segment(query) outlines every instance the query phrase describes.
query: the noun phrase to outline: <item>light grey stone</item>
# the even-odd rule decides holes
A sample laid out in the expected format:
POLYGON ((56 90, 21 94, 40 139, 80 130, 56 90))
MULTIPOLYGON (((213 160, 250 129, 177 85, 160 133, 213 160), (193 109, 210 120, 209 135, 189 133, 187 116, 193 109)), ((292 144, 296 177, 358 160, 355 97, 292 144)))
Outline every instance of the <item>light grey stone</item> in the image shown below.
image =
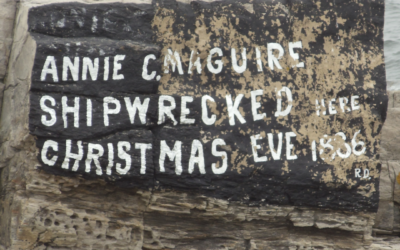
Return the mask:
POLYGON ((299 227, 309 227, 314 226, 315 220, 315 211, 311 211, 313 210, 309 211, 297 211, 290 213, 289 217, 291 221, 292 221, 294 226, 299 227))
POLYGON ((3 101, 4 89, 5 85, 4 83, 0 81, 0 116, 1 118, 1 113, 3 101))
POLYGON ((384 162, 382 165, 381 170, 379 187, 380 197, 379 196, 380 201, 393 201, 393 192, 394 187, 395 175, 392 169, 388 163, 384 162))
POLYGON ((394 92, 397 92, 395 91, 387 91, 388 99, 388 108, 394 108, 394 92))
POLYGON ((394 213, 394 206, 393 202, 389 201, 380 201, 378 211, 375 220, 374 228, 389 231, 393 231, 394 213))
POLYGON ((400 125, 399 127, 400 121, 400 108, 392 108, 387 111, 387 118, 382 129, 381 143, 380 154, 380 158, 382 162, 390 160, 400 160, 400 125))
POLYGON ((392 174, 393 190, 393 200, 398 204, 400 204, 400 162, 398 161, 388 161, 387 163, 391 172, 394 174, 392 174))
POLYGON ((0 0, 0 7, 1 5, 0 12, 0 80, 4 79, 6 72, 7 67, 11 49, 14 24, 16 8, 17 1, 13 0, 0 0))
POLYGON ((392 94, 392 96, 389 96, 389 103, 388 107, 391 108, 391 107, 396 108, 400 108, 400 91, 393 91, 392 94), (391 99, 393 98, 393 101, 392 102, 393 106, 390 106, 391 103, 390 100, 391 99))
POLYGON ((400 208, 395 202, 394 207, 394 215, 393 228, 393 232, 399 233, 400 231, 400 208))
POLYGON ((374 240, 369 249, 372 250, 396 250, 400 249, 400 240, 398 236, 377 236, 379 237, 375 237, 374 240))

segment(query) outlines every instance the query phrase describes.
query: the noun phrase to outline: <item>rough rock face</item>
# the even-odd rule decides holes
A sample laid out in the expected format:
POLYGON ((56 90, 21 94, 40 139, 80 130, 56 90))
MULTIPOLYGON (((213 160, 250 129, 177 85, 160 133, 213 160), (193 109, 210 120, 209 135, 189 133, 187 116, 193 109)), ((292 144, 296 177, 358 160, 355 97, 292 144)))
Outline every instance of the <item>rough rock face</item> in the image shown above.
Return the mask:
POLYGON ((0 14, 0 109, 1 111, 4 86, 4 79, 6 74, 6 70, 8 63, 8 59, 10 55, 11 48, 14 23, 16 7, 16 2, 12 0, 1 0, 0 3, 1 7, 0 14))
POLYGON ((32 135, 37 136, 40 168, 52 174, 102 179, 123 187, 190 190, 212 197, 256 205, 277 204, 376 212, 378 204, 378 176, 380 169, 377 152, 381 127, 386 115, 387 97, 385 91, 382 36, 383 2, 343 2, 339 4, 312 2, 286 4, 264 1, 252 3, 245 1, 192 2, 188 3, 166 0, 158 3, 122 4, 94 4, 64 3, 39 6, 29 9, 28 27, 30 36, 37 44, 31 78, 29 128, 32 135), (352 15, 344 9, 356 10, 352 15), (356 60, 352 53, 361 54, 356 60), (326 66, 336 61, 332 68, 326 66))
MULTIPOLYGON (((49 2, 36 0, 18 2, 18 14, 15 20, 12 49, 10 54, 0 122, 0 167, 1 171, 0 230, 0 249, 186 249, 244 249, 248 250, 261 249, 400 249, 400 241, 397 236, 400 231, 400 187, 397 178, 400 168, 397 150, 398 110, 400 106, 400 92, 389 93, 389 107, 386 123, 382 130, 381 153, 382 168, 379 187, 380 193, 378 213, 367 211, 363 212, 334 210, 303 206, 263 204, 259 206, 252 206, 247 203, 229 201, 190 191, 162 189, 123 188, 112 185, 104 180, 55 175, 40 169, 41 164, 38 159, 37 137, 30 134, 29 125, 32 79, 31 70, 33 66, 38 44, 28 31, 28 12, 32 6, 49 2)), ((168 85, 164 81, 163 88, 168 85)), ((143 3, 148 1, 135 1, 143 3)))

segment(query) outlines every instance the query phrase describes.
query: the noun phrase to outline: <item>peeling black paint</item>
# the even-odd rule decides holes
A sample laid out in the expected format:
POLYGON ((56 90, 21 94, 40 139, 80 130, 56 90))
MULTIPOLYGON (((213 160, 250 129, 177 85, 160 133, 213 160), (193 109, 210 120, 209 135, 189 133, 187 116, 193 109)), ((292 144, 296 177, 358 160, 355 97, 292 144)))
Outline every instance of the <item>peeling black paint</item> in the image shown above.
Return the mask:
MULTIPOLYGON (((383 1, 276 1, 221 1, 209 3, 199 1, 186 4, 170 0, 155 1, 151 4, 83 4, 77 3, 53 4, 32 8, 29 13, 29 30, 38 44, 32 74, 30 122, 30 132, 37 137, 37 147, 41 150, 46 139, 59 142, 58 153, 52 151, 48 158, 59 155, 54 167, 44 164, 39 153, 38 158, 44 170, 52 174, 71 176, 78 175, 88 178, 102 178, 119 186, 164 189, 177 189, 234 201, 241 201, 250 205, 274 204, 323 207, 336 209, 377 211, 380 164, 377 150, 381 128, 386 116, 387 103, 385 73, 383 58, 383 1), (316 161, 312 160, 311 141, 343 131, 348 143, 358 129, 368 151, 360 158, 330 162, 319 155, 316 161), (69 138, 73 144, 80 140, 84 143, 101 144, 106 150, 100 161, 103 171, 103 176, 96 175, 93 165, 90 173, 85 172, 86 151, 76 173, 61 167, 65 152, 65 143, 69 138), (76 57, 100 58, 98 81, 82 80, 81 72, 76 82, 69 76, 68 81, 61 81, 63 57, 76 57), (113 143, 115 149, 119 141, 131 141, 132 167, 126 176, 114 173, 109 176, 104 172, 109 161, 107 143, 113 143), (316 116, 316 100, 344 97, 349 99, 355 95, 359 96, 360 111, 342 114, 337 104, 338 115, 316 116), (299 159, 286 161, 286 140, 283 141, 281 160, 272 160, 268 147, 267 133, 274 133, 274 145, 278 144, 276 133, 294 131, 298 136, 292 141, 299 159), (161 139, 171 148, 177 140, 182 141, 182 174, 176 175, 174 162, 166 161, 164 173, 160 171, 159 159, 161 139), (137 97, 150 99, 145 125, 136 117, 133 125, 123 104, 125 96, 133 100, 137 97), (213 174, 211 164, 222 160, 212 154, 212 141, 216 138, 224 139, 227 146, 218 148, 228 153, 229 169, 222 175, 213 174), (64 128, 60 102, 63 95, 68 97, 70 107, 74 97, 81 97, 79 128, 73 127, 73 115, 68 113, 68 127, 64 128), (290 87, 293 95, 293 109, 287 118, 276 118, 277 91, 284 86, 290 87), (229 94, 235 99, 240 94, 246 94, 240 103, 246 123, 242 124, 236 119, 236 126, 229 125, 225 96, 229 94), (177 104, 172 113, 179 122, 175 127, 170 119, 158 124, 158 101, 161 95, 173 96, 177 104), (212 110, 219 112, 217 125, 208 126, 201 122, 201 97, 207 94, 214 98, 217 106, 212 110), (202 140, 206 174, 201 174, 197 165, 190 174, 188 168, 192 140, 202 140), (162 65, 167 49, 179 50, 185 74, 174 73, 164 74, 162 65), (268 43, 280 43, 285 51, 282 70, 270 70, 266 57, 268 43), (113 56, 126 55, 119 73, 125 75, 123 80, 104 79, 104 58, 109 56, 111 73, 113 56), (206 59, 211 48, 220 47, 224 56, 212 58, 225 60, 222 72, 216 75, 207 70, 206 59), (42 120, 51 118, 40 106, 40 100, 45 94, 53 97, 58 104, 53 107, 58 121, 52 126, 44 126, 42 120), (103 99, 106 95, 115 98, 121 102, 120 114, 110 115, 110 126, 104 126, 103 99), (235 73, 231 65, 231 47, 239 54, 243 46, 247 48, 247 71, 242 74, 235 73), (257 89, 264 89, 258 113, 267 113, 267 120, 253 121, 250 92, 257 89), (45 80, 41 79, 42 69, 48 55, 55 56, 60 81, 55 83, 48 74, 45 80), (193 125, 179 124, 182 96, 193 96, 194 102, 187 104, 192 113, 187 117, 197 120, 193 125), (306 63, 304 68, 291 67, 287 43, 302 40, 304 48, 295 50, 299 55, 299 61, 306 63), (264 133, 259 154, 268 156, 268 162, 254 163, 250 136, 264 133), (200 53, 203 73, 187 74, 191 49, 197 49, 200 53), (145 175, 138 172, 141 166, 140 150, 134 148, 136 143, 152 143, 151 153, 146 155, 147 171, 145 175), (150 62, 147 70, 163 77, 159 81, 142 79, 143 57, 153 53, 157 59, 150 62), (93 111, 92 126, 86 126, 86 99, 92 99, 93 111), (371 179, 355 178, 355 168, 369 168, 371 179), (258 72, 255 48, 261 48, 263 72, 258 72), (95 15, 99 26, 93 27, 95 15)), ((118 153, 114 150, 114 158, 118 160, 118 153)))

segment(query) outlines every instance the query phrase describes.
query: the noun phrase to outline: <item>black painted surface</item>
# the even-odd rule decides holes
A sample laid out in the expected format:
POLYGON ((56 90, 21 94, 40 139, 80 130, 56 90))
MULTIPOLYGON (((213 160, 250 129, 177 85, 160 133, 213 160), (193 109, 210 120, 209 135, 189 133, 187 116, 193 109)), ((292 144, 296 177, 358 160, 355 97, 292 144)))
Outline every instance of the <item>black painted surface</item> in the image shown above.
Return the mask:
POLYGON ((30 10, 29 17, 29 29, 31 32, 53 36, 66 38, 71 37, 99 37, 120 40, 135 40, 143 42, 151 42, 153 34, 151 27, 151 23, 154 13, 154 9, 151 5, 141 4, 124 4, 118 3, 91 5, 79 3, 62 3, 47 5, 30 10))
MULTIPOLYGON (((140 149, 135 148, 135 143, 152 143, 152 135, 150 131, 144 130, 127 130, 122 132, 118 132, 112 135, 100 138, 81 140, 83 153, 82 160, 78 160, 77 169, 74 169, 75 159, 70 159, 67 169, 62 167, 64 160, 63 156, 66 151, 66 140, 52 138, 50 139, 58 142, 58 152, 53 149, 48 150, 47 158, 57 157, 55 165, 51 167, 46 167, 45 170, 50 173, 59 175, 60 174, 68 176, 81 175, 89 179, 101 177, 111 182, 117 183, 122 186, 146 188, 150 188, 154 186, 154 172, 152 155, 150 149, 146 154, 146 161, 148 166, 144 174, 140 174, 141 164, 141 154, 140 149), (89 143, 101 146, 104 151, 103 156, 99 158, 100 165, 103 169, 101 176, 95 172, 97 168, 94 162, 92 161, 89 168, 86 167, 86 161, 88 154, 88 147, 89 143), (124 150, 131 155, 131 166, 129 167, 124 159, 118 158, 118 142, 129 142, 130 148, 124 146, 124 150), (116 171, 116 164, 120 164, 120 168, 124 170, 129 169, 126 174, 121 174, 116 171), (107 169, 111 160, 115 164, 109 175, 107 169), (110 157, 109 143, 113 149, 110 157)), ((79 140, 71 140, 71 153, 78 154, 79 152, 78 144, 79 140)), ((42 148, 45 141, 50 138, 40 137, 37 141, 37 147, 42 148)), ((98 154, 98 150, 93 150, 93 153, 98 154)), ((40 162, 45 166, 44 162, 40 162)))
MULTIPOLYGON (((158 45, 142 43, 135 41, 117 41, 105 38, 87 38, 83 39, 71 38, 57 38, 34 34, 34 37, 37 42, 37 54, 32 73, 32 90, 38 91, 57 92, 80 94, 91 96, 106 95, 113 92, 136 93, 157 93, 158 81, 147 81, 142 78, 142 68, 144 57, 149 54, 155 54, 158 59, 160 56, 160 51, 158 45), (57 69, 58 83, 55 85, 51 74, 47 74, 44 80, 41 80, 41 73, 46 61, 47 55, 54 56, 57 69), (74 63, 75 58, 79 58, 79 66, 78 81, 74 80, 69 69, 67 72, 67 80, 63 80, 63 61, 64 57, 68 57, 74 63), (89 72, 86 73, 86 80, 83 80, 83 60, 86 56, 93 62, 97 59, 99 64, 97 77, 96 81, 92 78, 89 72), (118 80, 113 80, 115 55, 125 55, 125 59, 117 61, 124 66, 116 73, 124 75, 124 79, 118 80), (108 58, 108 76, 107 80, 104 79, 106 58, 108 58)), ((161 62, 154 60, 150 61, 148 69, 150 72, 156 70, 160 72, 161 62)))
MULTIPOLYGON (((292 1, 288 2, 254 1, 252 14, 242 5, 248 1, 195 2, 184 4, 173 1, 153 1, 153 5, 115 4, 52 4, 31 9, 29 15, 29 30, 38 44, 32 73, 30 131, 38 138, 37 145, 40 150, 47 139, 59 142, 58 159, 54 166, 45 165, 38 154, 43 169, 49 173, 70 176, 81 175, 87 178, 104 178, 111 183, 125 187, 180 189, 230 200, 241 201, 252 205, 269 204, 312 206, 351 210, 376 210, 378 205, 379 174, 369 179, 358 179, 354 177, 355 168, 368 168, 372 171, 379 172, 378 156, 375 147, 386 112, 387 101, 384 64, 372 68, 352 66, 339 69, 334 76, 339 82, 353 75, 358 79, 354 82, 343 81, 339 91, 327 91, 328 96, 348 97, 359 95, 360 107, 370 107, 373 118, 350 113, 345 116, 331 116, 325 121, 360 132, 360 137, 365 138, 366 157, 348 167, 340 178, 334 175, 332 180, 325 180, 324 174, 335 171, 346 161, 330 164, 319 157, 317 161, 312 161, 311 150, 312 134, 301 134, 305 118, 315 115, 315 101, 306 93, 325 92, 329 81, 324 82, 316 68, 310 67, 308 59, 321 65, 329 54, 325 49, 325 38, 338 42, 343 39, 346 46, 339 48, 344 56, 359 51, 383 54, 382 28, 383 24, 383 1, 371 2, 363 0, 363 7, 348 1, 336 1, 336 6, 329 1, 322 1, 320 6, 313 1, 292 1), (182 44, 192 39, 197 43, 204 37, 195 35, 198 18, 212 31, 208 43, 208 49, 220 47, 228 61, 217 77, 203 66, 203 74, 187 74, 191 47, 184 46, 181 55, 184 74, 163 73, 163 57, 172 42, 182 44), (237 48, 237 55, 243 46, 253 53, 247 60, 247 68, 252 76, 264 74, 271 78, 261 84, 265 90, 272 87, 276 81, 291 87, 295 105, 285 121, 274 116, 277 106, 277 96, 266 92, 261 98, 262 105, 257 112, 267 114, 267 120, 253 121, 250 94, 255 89, 252 81, 242 81, 243 75, 234 72, 229 61, 231 47, 237 48), (293 27, 295 20, 307 20, 324 23, 315 30, 315 41, 308 42, 309 47, 298 51, 299 61, 306 62, 305 69, 290 68, 271 71, 263 62, 263 72, 257 72, 255 48, 279 41, 288 55, 287 43, 295 40, 293 27), (87 146, 77 172, 61 168, 65 153, 65 143, 69 138, 75 146, 78 140, 102 145, 105 151, 100 161, 103 171, 101 176, 96 174, 93 162, 90 173, 84 172, 87 146), (109 162, 107 143, 113 143, 114 149, 119 141, 131 142, 132 167, 126 176, 117 174, 113 166, 113 175, 109 176, 105 172, 109 162), (165 160, 165 172, 161 172, 159 163, 160 143, 163 139, 171 149, 176 141, 182 141, 182 174, 176 175, 174 162, 165 160), (174 93, 177 82, 181 90, 172 95, 177 104, 172 113, 177 121, 177 126, 169 119, 159 125, 159 97, 169 91, 174 93), (245 94, 240 104, 246 123, 242 124, 235 118, 235 127, 229 124, 226 99, 220 93, 222 89, 231 94, 233 101, 237 98, 235 91, 245 94), (128 96, 132 102, 138 96, 142 103, 145 98, 150 98, 145 124, 142 124, 137 114, 132 125, 124 100, 128 96), (227 171, 220 175, 214 174, 210 166, 218 161, 221 165, 221 158, 213 156, 211 143, 216 138, 222 138, 228 146, 218 146, 218 150, 227 152, 229 162, 227 171), (218 123, 210 126, 202 122, 201 96, 206 94, 215 99, 218 123), (192 141, 202 140, 206 174, 201 174, 196 163, 192 174, 188 171, 192 141), (72 106, 74 97, 80 97, 79 128, 73 126, 73 114, 67 114, 67 128, 63 124, 61 100, 64 95, 72 106), (84 57, 99 59, 99 73, 96 82, 88 75, 88 80, 82 80, 82 62, 84 57), (274 144, 278 145, 277 132, 284 133, 281 160, 273 160, 268 150, 267 133, 274 133, 274 144), (225 16, 233 29, 249 40, 238 38, 239 44, 232 44, 232 37, 223 33, 227 27, 220 27, 221 33, 217 34, 214 20, 225 16), (62 80, 64 57, 80 59, 78 80, 74 82, 69 71, 67 81, 62 80), (298 159, 287 161, 285 133, 293 131, 307 139, 302 141, 292 140, 298 159), (104 121, 104 97, 114 97, 121 103, 121 111, 117 114, 110 114, 108 127, 104 121), (196 120, 194 124, 180 124, 181 96, 193 96, 195 100, 187 105, 190 110, 188 117, 196 120), (41 108, 40 99, 47 94, 56 100, 55 107, 47 100, 46 105, 55 110, 56 122, 50 126, 43 125, 42 119, 51 119, 50 114, 41 108), (49 73, 44 80, 40 77, 48 55, 54 56, 57 67, 58 82, 54 82, 49 73), (142 79, 143 57, 153 53, 158 60, 150 60, 148 70, 163 77, 162 81, 142 79), (140 151, 133 146, 137 142, 153 143, 146 157, 146 174, 140 174, 140 151), (264 138, 258 141, 260 156, 268 155, 268 162, 254 162, 250 136, 264 133, 264 138), (114 55, 126 55, 119 73, 124 75, 124 79, 112 80, 114 55), (174 24, 165 28, 156 25, 155 17, 174 18, 174 24), (86 113, 87 98, 92 101, 92 126, 87 126, 86 113), (104 80, 104 60, 109 57, 109 78, 104 80), (355 37, 350 34, 353 30, 366 29, 355 37), (305 70, 311 70, 312 85, 303 85, 311 80, 305 70), (360 194, 373 188, 377 190, 366 196, 360 194), (365 87, 370 80, 375 82, 374 88, 365 87), (372 79, 364 80, 368 73, 372 79), (370 132, 369 127, 379 127, 370 132), (94 15, 97 20, 94 28, 94 15), (284 39, 278 39, 283 33, 284 39)), ((339 132, 333 127, 328 127, 320 136, 339 132)), ((115 149, 114 154, 115 163, 123 164, 115 149)), ((354 133, 344 130, 349 144, 354 133)))

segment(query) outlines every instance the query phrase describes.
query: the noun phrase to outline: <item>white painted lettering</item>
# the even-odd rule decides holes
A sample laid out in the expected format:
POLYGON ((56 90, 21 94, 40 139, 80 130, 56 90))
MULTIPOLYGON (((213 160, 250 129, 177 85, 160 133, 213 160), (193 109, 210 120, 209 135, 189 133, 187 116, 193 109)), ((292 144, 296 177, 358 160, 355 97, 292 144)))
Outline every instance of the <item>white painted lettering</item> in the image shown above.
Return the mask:
POLYGON ((212 49, 211 49, 209 54, 207 58, 207 67, 210 72, 214 74, 217 74, 221 72, 223 67, 223 63, 222 60, 215 60, 214 62, 217 66, 218 64, 217 68, 214 67, 212 63, 212 58, 214 54, 216 54, 221 57, 223 56, 223 53, 221 49, 219 48, 214 48, 212 49))
POLYGON ((321 105, 320 107, 318 99, 314 100, 316 101, 316 106, 315 104, 316 108, 316 112, 317 116, 320 116, 320 111, 321 105))
POLYGON ((357 101, 356 103, 356 100, 360 99, 359 98, 359 96, 357 95, 353 96, 351 96, 351 107, 352 111, 360 109, 359 102, 357 101))
POLYGON ((82 79, 83 81, 87 80, 87 72, 89 71, 92 81, 96 81, 98 77, 99 63, 99 58, 95 58, 93 63, 92 60, 90 58, 86 57, 83 58, 82 75, 82 79))
POLYGON ((181 153, 182 142, 180 141, 176 141, 172 150, 167 145, 165 140, 161 140, 160 143, 160 156, 159 160, 160 172, 165 172, 165 169, 164 164, 166 156, 168 156, 171 161, 175 161, 175 171, 176 175, 181 175, 182 171, 182 151, 181 153))
MULTIPOLYGON (((340 97, 339 100, 339 104, 342 111, 344 113, 346 112, 345 109, 347 103, 348 105, 348 98, 344 97, 340 97)), ((351 109, 347 107, 347 112, 349 112, 351 111, 351 109)))
POLYGON ((361 169, 360 168, 356 168, 355 171, 355 178, 361 178, 360 172, 361 174, 361 169))
POLYGON ((97 22, 98 20, 96 16, 93 16, 92 19, 92 23, 91 30, 94 34, 96 32, 97 26, 97 22))
MULTIPOLYGON (((332 150, 333 152, 334 148, 331 144, 330 144, 332 140, 330 137, 325 143, 325 139, 323 139, 329 137, 326 135, 323 136, 325 137, 320 139, 320 145, 324 148, 322 149, 321 147, 320 151, 320 155, 322 155, 324 153, 324 149, 327 148, 332 150)), ((334 159, 336 155, 336 152, 332 154, 332 159, 334 159)), ((321 157, 321 159, 325 160, 325 158, 321 157)))
POLYGON ((268 43, 267 47, 268 55, 268 64, 270 69, 273 70, 274 70, 274 63, 278 69, 282 69, 281 65, 280 65, 278 60, 280 60, 284 54, 284 50, 282 46, 278 43, 268 43), (278 50, 279 52, 278 58, 274 56, 273 50, 278 50))
POLYGON ((235 48, 231 48, 231 54, 232 66, 235 71, 240 74, 241 73, 242 73, 246 70, 247 66, 246 48, 243 48, 242 51, 241 55, 242 59, 242 65, 240 66, 238 65, 236 56, 236 52, 235 48))
POLYGON ((112 143, 107 143, 108 151, 108 165, 106 171, 107 175, 111 175, 112 173, 112 168, 114 165, 114 148, 112 143))
POLYGON ((44 144, 43 145, 41 152, 41 158, 44 164, 51 166, 54 166, 58 158, 58 156, 54 156, 50 159, 47 158, 47 153, 49 149, 50 148, 51 148, 55 151, 58 152, 58 144, 56 141, 50 140, 46 140, 44 144))
POLYGON ((73 81, 78 81, 79 79, 79 57, 75 57, 74 59, 74 63, 72 63, 70 58, 68 57, 63 57, 63 66, 62 79, 63 81, 67 81, 68 79, 68 69, 71 73, 71 74, 73 81))
POLYGON ((109 76, 109 57, 105 57, 104 60, 104 71, 103 80, 106 81, 108 80, 109 76))
POLYGON ((117 143, 118 153, 118 157, 123 160, 125 160, 126 166, 125 164, 125 168, 122 168, 122 165, 119 163, 116 164, 116 170, 118 174, 124 175, 130 170, 131 166, 131 156, 126 152, 129 151, 131 149, 131 145, 129 142, 125 141, 121 141, 117 143))
POLYGON ((152 71, 152 73, 150 74, 148 74, 148 64, 150 59, 155 60, 156 60, 156 56, 153 54, 148 54, 144 59, 144 61, 142 69, 142 78, 149 81, 154 79, 156 75, 156 71, 152 71))
POLYGON ((191 96, 182 96, 181 99, 181 110, 180 123, 183 124, 193 124, 195 123, 195 119, 191 118, 187 118, 186 116, 191 113, 190 112, 190 111, 186 106, 187 103, 193 102, 193 97, 191 96))
POLYGON ((261 103, 259 102, 257 102, 257 96, 261 96, 263 95, 263 91, 262 89, 258 89, 260 90, 251 91, 251 103, 253 118, 254 121, 261 120, 265 117, 267 116, 266 113, 259 114, 258 111, 258 110, 261 106, 261 103))
POLYGON ((56 64, 54 56, 47 56, 46 60, 41 73, 41 81, 45 81, 46 79, 47 74, 51 74, 52 76, 53 82, 57 82, 59 81, 56 64))
POLYGON ((140 174, 146 174, 146 150, 148 150, 152 149, 152 144, 144 143, 135 143, 135 149, 140 149, 141 153, 141 163, 140 174))
POLYGON ((192 64, 194 57, 194 52, 192 49, 189 63, 188 74, 192 74, 192 68, 195 67, 196 67, 197 73, 200 74, 201 74, 202 70, 200 60, 199 53, 197 52, 196 60, 193 65, 193 62, 192 64))
POLYGON ((93 161, 96 167, 96 174, 100 176, 103 174, 102 169, 100 164, 99 159, 104 153, 104 149, 100 144, 96 144, 88 143, 88 152, 87 157, 85 163, 85 167, 86 165, 85 171, 86 173, 90 173, 91 171, 91 165, 92 161, 93 161), (98 151, 96 152, 98 153, 94 153, 94 150, 98 151))
POLYGON ((281 160, 282 145, 283 137, 283 133, 281 132, 279 133, 278 134, 278 145, 276 151, 275 148, 273 139, 273 135, 274 134, 270 133, 267 134, 268 138, 269 146, 271 153, 273 159, 276 160, 281 160))
POLYGON ((125 59, 125 55, 116 55, 114 58, 113 75, 113 80, 120 80, 124 79, 124 75, 122 74, 118 74, 118 71, 122 69, 122 65, 118 62, 125 59))
POLYGON ((218 168, 216 163, 212 163, 212 170, 214 174, 223 174, 226 172, 228 165, 228 157, 226 152, 224 151, 217 151, 217 146, 222 145, 222 146, 226 145, 225 141, 223 139, 217 138, 219 139, 215 139, 212 143, 212 155, 216 157, 221 157, 222 159, 222 166, 218 168))
POLYGON ((168 49, 168 54, 165 56, 164 61, 164 73, 168 74, 169 72, 169 67, 170 63, 172 67, 172 72, 175 72, 176 67, 177 67, 179 75, 183 75, 184 72, 183 71, 180 57, 179 53, 176 51, 172 52, 172 50, 170 49, 168 49))
POLYGON ((356 138, 359 133, 360 133, 360 130, 358 130, 354 135, 352 141, 351 140, 352 145, 352 149, 353 153, 357 156, 359 156, 365 153, 366 149, 366 147, 364 147, 364 142, 360 140, 359 142, 356 142, 356 138), (356 150, 356 149, 359 145, 361 148, 360 150, 356 150))
POLYGON ((86 112, 86 117, 87 127, 91 127, 92 125, 92 103, 91 99, 87 99, 87 104, 86 102, 87 106, 86 104, 87 107, 86 112))
POLYGON ((177 125, 178 123, 172 113, 172 109, 173 111, 176 107, 175 99, 172 96, 162 95, 159 98, 159 111, 158 109, 159 114, 158 119, 158 123, 159 125, 165 122, 166 121, 165 116, 169 117, 173 122, 174 125, 177 125), (168 106, 164 106, 164 101, 167 101, 172 105, 168 106))
POLYGON ((291 138, 296 137, 296 134, 293 132, 287 132, 285 133, 286 141, 286 156, 287 160, 296 160, 298 158, 296 154, 292 155, 291 152, 295 145, 291 144, 291 138))
POLYGON ((228 109, 229 123, 232 126, 236 125, 235 124, 235 116, 237 117, 239 121, 243 124, 247 122, 245 120, 239 111, 238 109, 241 101, 244 95, 243 94, 239 94, 235 99, 235 101, 233 104, 232 100, 231 95, 226 95, 227 109, 228 109))
POLYGON ((312 142, 312 159, 313 161, 317 161, 317 157, 316 146, 316 142, 314 139, 312 142))
POLYGON ((364 173, 363 178, 368 178, 370 174, 370 173, 369 169, 364 169, 364 173))
POLYGON ((80 102, 80 98, 79 97, 75 97, 74 100, 74 106, 70 107, 67 104, 68 98, 65 96, 63 96, 62 99, 62 116, 64 123, 64 128, 66 128, 68 127, 67 116, 68 113, 73 113, 74 117, 74 127, 78 128, 79 126, 79 109, 80 105, 79 102, 80 102))
POLYGON ((337 114, 337 112, 333 104, 334 103, 336 102, 336 99, 334 98, 330 100, 328 105, 329 113, 329 114, 334 115, 332 114, 337 114))
POLYGON ((138 111, 138 115, 140 120, 142 124, 146 124, 146 117, 149 104, 150 100, 150 98, 145 98, 142 104, 139 97, 136 97, 133 103, 132 103, 130 98, 129 97, 125 97, 124 99, 129 116, 131 124, 134 124, 135 117, 136 115, 136 111, 138 111))
POLYGON ((121 108, 121 106, 120 101, 113 97, 104 97, 103 102, 103 110, 104 124, 105 126, 109 126, 109 115, 112 114, 117 114, 120 112, 121 108), (115 108, 113 109, 112 110, 109 106, 109 104, 111 104, 115 105, 115 108))
POLYGON ((209 95, 206 95, 202 96, 202 104, 201 102, 202 110, 202 120, 204 124, 208 125, 212 125, 215 123, 216 119, 216 115, 214 113, 211 117, 211 118, 208 117, 207 100, 208 100, 215 103, 215 100, 211 97, 209 95))
MULTIPOLYGON (((293 60, 299 60, 299 54, 294 52, 294 48, 302 49, 302 42, 300 41, 299 41, 292 43, 293 42, 289 42, 289 53, 293 60)), ((299 62, 299 63, 291 67, 299 67, 304 68, 304 62, 299 62)))
POLYGON ((66 140, 66 151, 65 158, 62 164, 62 168, 65 169, 69 169, 69 165, 70 159, 74 159, 75 160, 72 168, 72 171, 77 171, 79 167, 79 162, 82 160, 83 156, 83 150, 82 141, 78 141, 77 143, 78 149, 78 154, 74 153, 71 152, 71 145, 72 141, 70 140, 66 140))
POLYGON ((50 96, 46 95, 44 96, 42 96, 40 100, 40 106, 43 111, 49 113, 50 117, 50 119, 48 120, 46 115, 42 115, 41 117, 41 121, 43 125, 48 126, 52 126, 56 123, 57 119, 55 110, 46 106, 46 101, 50 101, 50 105, 53 106, 57 105, 56 104, 56 102, 54 98, 50 96))
POLYGON ((326 113, 325 105, 325 101, 323 98, 321 101, 321 104, 324 109, 325 110, 321 113, 324 115, 326 115, 327 111, 326 113))
POLYGON ((262 63, 261 57, 261 53, 258 47, 256 47, 256 56, 257 68, 258 72, 263 72, 262 63))
POLYGON ((251 146, 253 154, 254 161, 257 162, 266 162, 268 158, 265 156, 259 157, 258 154, 257 150, 262 148, 261 147, 261 146, 257 144, 257 140, 261 140, 262 138, 260 134, 258 134, 254 136, 250 136, 251 142, 251 146))
MULTIPOLYGON (((335 134, 337 135, 335 136, 339 136, 343 139, 345 147, 346 147, 346 153, 343 154, 340 149, 341 148, 337 149, 336 153, 340 156, 338 157, 340 157, 344 159, 349 157, 351 154, 351 149, 350 144, 349 146, 346 142, 345 144, 346 137, 344 133, 343 132, 339 132, 335 134)), ((336 141, 336 138, 333 140, 336 141)))
POLYGON ((201 174, 206 174, 205 168, 204 157, 204 153, 202 143, 198 140, 194 139, 196 140, 193 140, 191 148, 191 153, 189 161, 189 166, 188 170, 189 174, 192 174, 194 170, 194 165, 197 163, 201 174), (195 155, 199 154, 198 155, 198 156, 195 155))
POLYGON ((291 90, 287 87, 283 87, 282 89, 277 92, 277 110, 275 113, 275 117, 283 116, 287 116, 290 112, 292 107, 292 95, 291 90), (282 92, 285 92, 286 94, 288 104, 285 110, 283 112, 282 109, 282 92))

